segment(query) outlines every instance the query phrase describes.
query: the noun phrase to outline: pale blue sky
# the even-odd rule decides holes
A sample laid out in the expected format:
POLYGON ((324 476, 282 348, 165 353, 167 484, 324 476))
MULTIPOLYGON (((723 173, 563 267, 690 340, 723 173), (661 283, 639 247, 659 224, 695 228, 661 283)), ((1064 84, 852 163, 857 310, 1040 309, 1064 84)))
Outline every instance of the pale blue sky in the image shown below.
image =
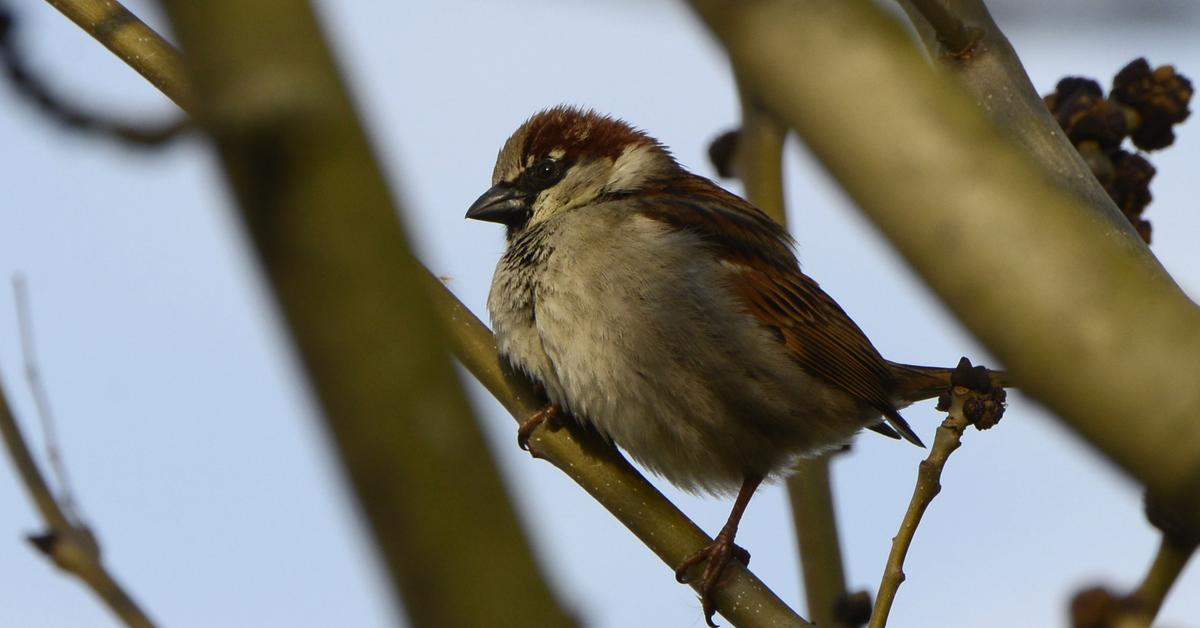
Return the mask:
MULTIPOLYGON (((400 624, 313 416, 313 410, 205 145, 193 139, 166 151, 143 153, 53 128, 0 88, 0 161, 6 193, 0 207, 0 276, 23 270, 31 285, 42 367, 56 408, 62 445, 85 513, 98 531, 113 570, 164 626, 387 626, 400 624)), ((385 168, 408 211, 405 218, 422 258, 478 314, 503 240, 499 227, 462 220, 466 206, 487 186, 496 150, 517 124, 540 108, 564 102, 589 106, 628 119, 666 142, 685 165, 707 175, 705 144, 737 119, 736 98, 721 54, 679 4, 456 0, 402 7, 362 0, 320 4, 385 168)), ((1127 587, 1140 578, 1158 540, 1141 516, 1139 491, 1028 400, 1016 394, 999 429, 967 435, 915 540, 891 624, 896 627, 1062 625, 1069 592, 1096 581, 1127 587)), ((650 552, 559 472, 515 449, 513 420, 482 393, 475 404, 540 555, 565 602, 592 626, 702 626, 697 600, 650 552)), ((887 356, 901 361, 952 364, 961 354, 986 359, 797 145, 788 155, 790 214, 804 268, 837 298, 887 356)), ((1134 56, 1178 64, 1185 74, 1200 76, 1193 23, 1083 22, 1061 12, 1038 24, 1025 15, 1004 25, 1042 92, 1067 73, 1108 78, 1134 56)), ((851 587, 875 590, 890 541, 910 494, 921 450, 869 434, 835 467, 838 507, 851 587)), ((89 594, 30 550, 20 536, 41 526, 22 489, 5 470, 0 478, 0 626, 107 626, 113 622, 89 594)), ((170 110, 152 88, 44 3, 21 3, 22 37, 33 61, 64 91, 100 108, 156 120, 170 110)), ((1157 254, 1193 296, 1200 295, 1199 218, 1194 201, 1200 138, 1195 121, 1181 128, 1179 146, 1151 158, 1159 170, 1150 211, 1157 254)), ((803 612, 792 534, 781 488, 767 486, 752 502, 739 536, 759 576, 803 612)), ((41 442, 20 367, 11 293, 0 289, 0 374, 28 433, 41 442)), ((1163 612, 1163 625, 1200 626, 1200 569, 1193 565, 1163 612)), ((711 532, 721 526, 730 504, 724 500, 687 496, 654 479, 681 508, 711 532)), ((939 419, 929 403, 905 411, 918 433, 930 435, 939 419)))

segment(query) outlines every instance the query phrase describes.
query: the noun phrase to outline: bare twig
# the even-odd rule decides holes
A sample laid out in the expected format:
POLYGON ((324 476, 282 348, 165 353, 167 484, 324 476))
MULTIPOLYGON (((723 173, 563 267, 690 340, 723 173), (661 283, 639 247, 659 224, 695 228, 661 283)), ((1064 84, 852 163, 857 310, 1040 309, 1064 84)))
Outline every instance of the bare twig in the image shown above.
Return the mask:
POLYGON ((951 396, 951 404, 947 417, 938 429, 928 457, 920 463, 916 485, 909 505, 897 534, 893 539, 892 546, 877 595, 869 626, 871 628, 884 628, 897 591, 905 577, 903 567, 904 561, 924 512, 941 489, 940 477, 948 458, 960 445, 962 435, 968 423, 963 410, 964 401, 972 393, 956 386, 951 396))
POLYGON ((59 446, 59 440, 48 394, 42 378, 36 352, 30 302, 26 281, 22 275, 16 274, 13 278, 13 287, 25 374, 43 430, 47 460, 57 481, 58 491, 57 501, 69 519, 76 522, 80 520, 78 509, 74 494, 59 446))
MULTIPOLYGON (((60 568, 76 576, 99 597, 118 618, 128 626, 141 628, 153 626, 152 621, 108 571, 102 561, 100 548, 95 537, 87 526, 75 519, 74 514, 56 500, 50 487, 41 473, 27 445, 0 385, 0 429, 10 456, 17 471, 46 525, 46 531, 30 537, 30 541, 60 568)), ((28 321, 22 323, 22 335, 28 328, 28 321)))
POLYGON ((1168 594, 1189 561, 1196 551, 1197 545, 1191 542, 1181 542, 1164 535, 1153 562, 1141 583, 1129 597, 1144 617, 1147 625, 1153 622, 1168 594))

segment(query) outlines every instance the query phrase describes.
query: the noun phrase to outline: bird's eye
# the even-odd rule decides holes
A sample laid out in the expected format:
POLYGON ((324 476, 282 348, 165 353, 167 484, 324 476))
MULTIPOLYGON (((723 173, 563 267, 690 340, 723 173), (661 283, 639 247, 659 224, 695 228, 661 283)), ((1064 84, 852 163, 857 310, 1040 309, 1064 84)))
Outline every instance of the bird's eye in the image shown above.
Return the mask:
POLYGON ((527 175, 534 186, 538 188, 543 189, 552 185, 560 179, 563 173, 563 163, 559 160, 553 159, 548 157, 541 160, 535 164, 528 170, 527 175))

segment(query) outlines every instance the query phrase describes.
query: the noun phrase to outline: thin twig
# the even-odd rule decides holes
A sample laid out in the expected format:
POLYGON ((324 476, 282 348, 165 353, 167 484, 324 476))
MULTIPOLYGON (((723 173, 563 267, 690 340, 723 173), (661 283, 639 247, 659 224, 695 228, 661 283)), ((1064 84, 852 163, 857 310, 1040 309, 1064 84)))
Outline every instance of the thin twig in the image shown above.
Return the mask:
POLYGON ((1151 623, 1157 615, 1167 595, 1196 551, 1197 547, 1196 543, 1179 542, 1164 534, 1154 560, 1144 578, 1136 590, 1129 596, 1134 605, 1144 616, 1147 624, 1151 623))
POLYGON ((25 374, 43 430, 46 454, 51 470, 57 481, 58 492, 57 501, 61 506, 67 518, 74 522, 81 521, 78 507, 59 445, 59 439, 48 393, 43 382, 36 354, 30 302, 26 282, 22 274, 14 274, 13 279, 13 288, 16 307, 21 348, 25 374))
POLYGON ((103 564, 98 543, 88 527, 74 520, 56 499, 40 471, 25 441, 0 384, 0 429, 11 459, 47 527, 47 531, 30 536, 30 541, 41 551, 52 559, 57 566, 79 578, 101 599, 116 616, 128 626, 141 628, 153 626, 152 621, 108 571, 103 564))
POLYGON ((968 423, 963 411, 963 402, 971 394, 967 389, 955 387, 951 396, 951 405, 947 417, 938 429, 928 457, 920 463, 915 489, 897 535, 893 539, 892 546, 876 598, 869 628, 884 628, 898 588, 905 579, 903 568, 904 561, 924 512, 941 489, 940 478, 944 467, 949 457, 960 445, 962 435, 968 423))

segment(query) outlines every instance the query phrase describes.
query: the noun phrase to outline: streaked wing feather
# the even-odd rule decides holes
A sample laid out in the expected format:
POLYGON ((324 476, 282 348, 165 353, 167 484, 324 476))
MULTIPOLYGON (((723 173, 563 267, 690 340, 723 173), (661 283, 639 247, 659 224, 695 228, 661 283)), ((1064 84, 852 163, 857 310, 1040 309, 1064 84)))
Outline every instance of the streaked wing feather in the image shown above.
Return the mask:
MULTIPOLYGON (((885 361, 859 328, 816 282, 801 273, 791 249, 791 240, 784 228, 753 205, 701 177, 688 177, 668 182, 644 198, 654 200, 643 205, 642 213, 676 228, 689 230, 701 236, 730 268, 739 273, 741 281, 733 282, 732 288, 751 314, 765 326, 778 330, 788 353, 806 372, 828 382, 877 409, 891 420, 898 416, 890 398, 891 374, 885 361)), ((916 439, 906 424, 896 426, 906 438, 916 439)))

